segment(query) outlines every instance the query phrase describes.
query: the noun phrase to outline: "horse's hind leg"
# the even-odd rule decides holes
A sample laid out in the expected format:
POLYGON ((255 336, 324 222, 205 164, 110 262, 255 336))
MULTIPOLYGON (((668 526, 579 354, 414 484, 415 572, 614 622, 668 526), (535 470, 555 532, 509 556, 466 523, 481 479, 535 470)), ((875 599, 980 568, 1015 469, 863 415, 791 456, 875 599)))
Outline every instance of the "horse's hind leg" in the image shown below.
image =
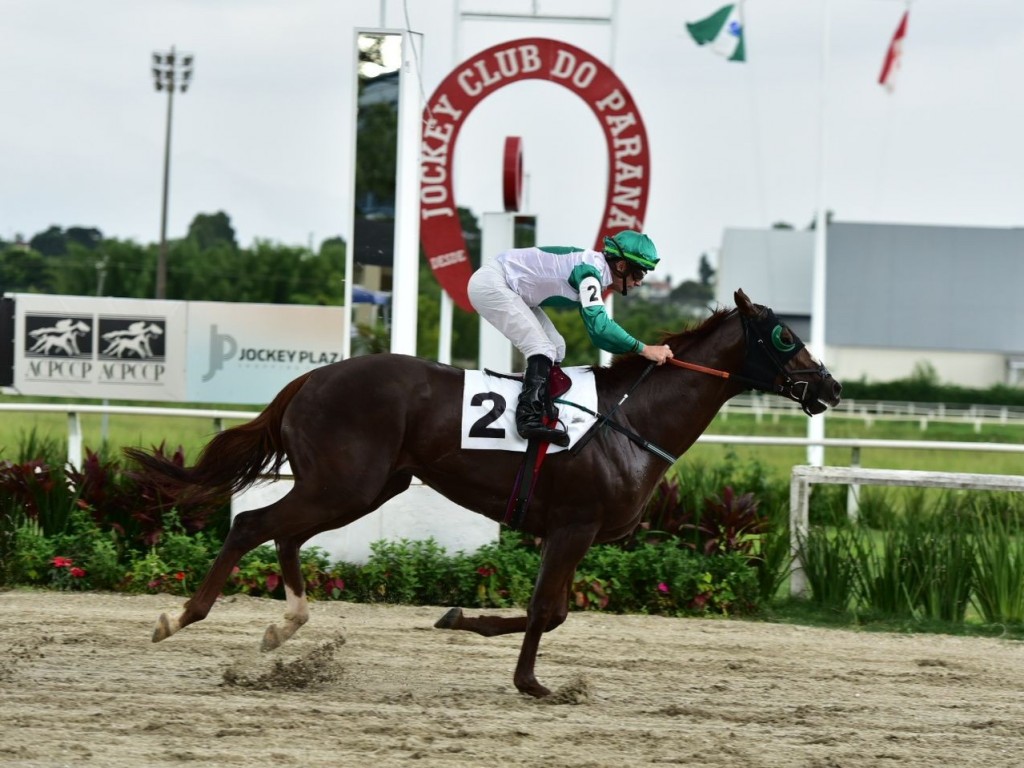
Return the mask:
MULTIPOLYGON (((310 619, 305 589, 305 580, 301 568, 300 549, 303 543, 317 533, 330 528, 343 527, 369 512, 376 509, 389 499, 405 491, 411 483, 411 475, 400 473, 389 478, 376 498, 367 505, 355 504, 348 513, 342 513, 328 525, 322 524, 296 535, 276 541, 279 562, 281 566, 287 604, 283 625, 270 625, 265 632, 260 648, 265 651, 276 649, 310 619)), ((307 500, 308 505, 316 506, 315 500, 307 500)))
POLYGON ((234 520, 220 552, 199 587, 186 603, 182 612, 176 619, 162 613, 152 634, 153 643, 162 641, 182 628, 205 618, 223 589, 232 571, 242 556, 261 544, 285 533, 280 528, 288 525, 289 517, 287 510, 294 501, 289 501, 290 494, 266 507, 241 513, 234 520))
POLYGON ((268 651, 278 648, 309 620, 308 604, 305 592, 305 580, 301 572, 300 549, 303 540, 295 538, 286 538, 275 541, 282 573, 286 598, 286 611, 284 617, 284 623, 280 626, 272 624, 266 629, 261 645, 261 650, 268 651))

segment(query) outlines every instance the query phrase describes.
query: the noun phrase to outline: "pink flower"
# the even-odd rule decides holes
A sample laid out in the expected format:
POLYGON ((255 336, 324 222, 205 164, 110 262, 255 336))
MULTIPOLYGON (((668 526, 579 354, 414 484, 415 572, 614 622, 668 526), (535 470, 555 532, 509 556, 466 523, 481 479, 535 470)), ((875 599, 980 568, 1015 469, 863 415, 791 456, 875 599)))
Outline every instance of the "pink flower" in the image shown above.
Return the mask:
POLYGON ((667 584, 663 582, 660 582, 657 587, 658 591, 662 593, 669 593, 669 588, 667 584))
POLYGON ((52 563, 55 567, 59 568, 66 567, 70 567, 73 563, 73 559, 60 556, 57 556, 52 559, 52 563))
POLYGON ((72 577, 77 578, 81 578, 85 576, 87 572, 83 569, 78 567, 71 567, 69 571, 72 577))

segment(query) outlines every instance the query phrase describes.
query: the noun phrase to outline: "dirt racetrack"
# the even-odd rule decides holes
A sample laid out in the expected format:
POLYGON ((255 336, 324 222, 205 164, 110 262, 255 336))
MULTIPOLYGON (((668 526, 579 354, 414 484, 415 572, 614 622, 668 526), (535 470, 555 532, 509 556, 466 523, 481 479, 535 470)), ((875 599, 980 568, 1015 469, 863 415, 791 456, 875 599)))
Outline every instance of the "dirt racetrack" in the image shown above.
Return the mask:
POLYGON ((1024 766, 1024 645, 1011 641, 849 632, 745 622, 575 613, 542 643, 537 677, 555 692, 547 701, 519 695, 510 682, 520 636, 492 638, 431 628, 443 609, 332 603, 313 603, 311 621, 280 650, 265 655, 256 650, 266 624, 280 620, 284 602, 242 597, 219 600, 209 618, 156 645, 149 640, 157 614, 182 605, 176 597, 0 591, 0 766, 101 766, 108 768, 175 766, 480 766, 724 766, 1024 766))

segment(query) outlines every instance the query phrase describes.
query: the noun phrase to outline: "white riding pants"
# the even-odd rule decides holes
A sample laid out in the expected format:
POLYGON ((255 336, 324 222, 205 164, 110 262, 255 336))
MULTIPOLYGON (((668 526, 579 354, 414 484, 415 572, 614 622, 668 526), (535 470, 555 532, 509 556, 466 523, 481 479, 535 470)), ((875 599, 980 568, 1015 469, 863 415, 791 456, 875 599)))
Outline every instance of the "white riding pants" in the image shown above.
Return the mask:
POLYGON ((544 355, 554 362, 563 361, 566 349, 565 341, 542 308, 528 306, 522 298, 508 286, 502 265, 494 259, 490 259, 471 276, 468 285, 468 298, 481 317, 498 329, 527 359, 534 355, 544 355))

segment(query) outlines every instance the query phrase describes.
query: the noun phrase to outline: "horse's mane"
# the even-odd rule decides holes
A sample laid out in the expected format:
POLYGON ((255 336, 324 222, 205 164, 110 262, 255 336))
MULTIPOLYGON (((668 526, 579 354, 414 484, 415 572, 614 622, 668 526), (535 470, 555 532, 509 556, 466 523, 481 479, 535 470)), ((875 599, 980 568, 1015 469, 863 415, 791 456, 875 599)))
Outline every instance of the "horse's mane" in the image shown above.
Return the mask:
MULTIPOLYGON (((711 315, 697 326, 686 328, 674 333, 662 332, 660 343, 669 345, 677 355, 697 341, 706 337, 716 331, 733 312, 733 310, 720 308, 713 311, 711 315)), ((615 357, 608 369, 620 370, 636 366, 644 366, 647 361, 639 355, 630 354, 615 357)))

